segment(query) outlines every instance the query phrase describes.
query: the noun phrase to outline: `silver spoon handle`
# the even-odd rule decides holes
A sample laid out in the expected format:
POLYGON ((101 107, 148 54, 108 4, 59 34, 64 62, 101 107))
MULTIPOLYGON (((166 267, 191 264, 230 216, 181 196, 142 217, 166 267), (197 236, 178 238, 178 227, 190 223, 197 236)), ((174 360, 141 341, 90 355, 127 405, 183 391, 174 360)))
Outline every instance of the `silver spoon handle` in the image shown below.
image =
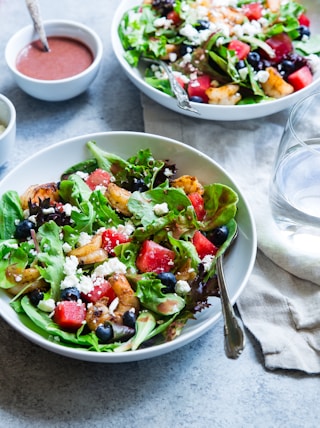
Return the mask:
POLYGON ((220 292, 220 296, 222 307, 222 311, 224 319, 224 328, 225 346, 225 350, 227 357, 235 359, 239 357, 244 348, 245 342, 243 331, 241 327, 238 322, 236 317, 228 295, 223 269, 223 254, 217 258, 217 274, 220 292))
POLYGON ((38 2, 37 0, 26 0, 26 4, 34 24, 35 30, 36 30, 43 45, 45 51, 49 52, 49 45, 47 39, 42 22, 39 9, 38 2))

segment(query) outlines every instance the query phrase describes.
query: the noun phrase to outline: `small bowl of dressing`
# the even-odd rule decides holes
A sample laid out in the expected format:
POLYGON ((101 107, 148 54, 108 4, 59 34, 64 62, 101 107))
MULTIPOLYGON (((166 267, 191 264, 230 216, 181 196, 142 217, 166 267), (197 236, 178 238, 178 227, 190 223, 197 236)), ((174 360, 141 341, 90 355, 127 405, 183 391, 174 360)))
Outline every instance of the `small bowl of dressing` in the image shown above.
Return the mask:
POLYGON ((71 21, 57 20, 44 21, 44 26, 50 49, 50 52, 45 52, 33 25, 25 27, 12 36, 8 42, 5 51, 5 58, 8 66, 18 86, 28 94, 38 99, 46 101, 64 101, 77 96, 87 89, 97 75, 102 58, 103 48, 101 40, 95 32, 83 24, 71 21))

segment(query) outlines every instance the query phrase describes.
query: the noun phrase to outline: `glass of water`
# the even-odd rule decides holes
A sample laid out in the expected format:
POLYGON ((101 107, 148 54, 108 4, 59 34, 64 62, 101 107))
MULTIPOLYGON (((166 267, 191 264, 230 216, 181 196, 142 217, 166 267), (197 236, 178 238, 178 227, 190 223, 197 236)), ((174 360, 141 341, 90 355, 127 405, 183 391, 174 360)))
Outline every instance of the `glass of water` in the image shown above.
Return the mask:
POLYGON ((303 99, 292 108, 279 146, 274 165, 270 187, 270 202, 273 217, 279 229, 283 231, 289 236, 301 235, 320 236, 320 91, 303 99))

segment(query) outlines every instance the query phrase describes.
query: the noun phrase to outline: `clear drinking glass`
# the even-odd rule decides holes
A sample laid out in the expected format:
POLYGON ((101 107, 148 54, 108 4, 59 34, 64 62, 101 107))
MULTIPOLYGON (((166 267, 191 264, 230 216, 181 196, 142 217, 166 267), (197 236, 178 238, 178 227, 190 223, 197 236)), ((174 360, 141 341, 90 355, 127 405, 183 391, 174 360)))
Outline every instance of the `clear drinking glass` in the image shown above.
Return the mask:
POLYGON ((279 229, 292 237, 296 235, 306 235, 310 237, 320 237, 320 91, 303 99, 292 108, 276 155, 270 188, 270 202, 273 217, 279 229))

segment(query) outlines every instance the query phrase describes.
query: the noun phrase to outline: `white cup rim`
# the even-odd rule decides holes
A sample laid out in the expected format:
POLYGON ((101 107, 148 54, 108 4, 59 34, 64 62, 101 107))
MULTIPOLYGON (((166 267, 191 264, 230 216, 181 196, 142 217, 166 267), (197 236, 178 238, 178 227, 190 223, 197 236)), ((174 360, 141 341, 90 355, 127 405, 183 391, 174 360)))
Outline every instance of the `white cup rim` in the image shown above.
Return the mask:
POLYGON ((5 95, 1 94, 0 95, 0 100, 2 100, 7 106, 9 110, 10 116, 10 118, 8 124, 6 124, 6 127, 4 131, 0 136, 0 141, 8 134, 10 133, 12 129, 15 125, 16 119, 16 112, 15 108, 13 104, 5 95))

